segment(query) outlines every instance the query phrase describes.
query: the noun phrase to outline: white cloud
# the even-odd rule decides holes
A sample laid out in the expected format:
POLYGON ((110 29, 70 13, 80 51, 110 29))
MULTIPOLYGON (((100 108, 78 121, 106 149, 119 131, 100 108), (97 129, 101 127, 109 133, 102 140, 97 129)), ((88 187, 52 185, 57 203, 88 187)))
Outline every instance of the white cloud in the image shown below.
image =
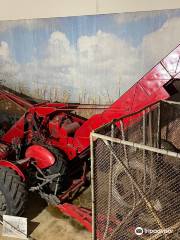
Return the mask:
POLYGON ((159 61, 165 56, 179 44, 180 44, 180 18, 176 17, 178 18, 173 18, 168 21, 158 30, 144 37, 143 41, 141 45, 141 52, 143 56, 144 54, 144 58, 146 61, 146 65, 147 67, 151 67, 153 63, 155 63, 159 61))
MULTIPOLYGON (((51 95, 55 94, 52 89, 58 89, 61 93, 65 90, 70 90, 72 96, 71 101, 78 101, 80 96, 86 97, 86 100, 101 97, 101 101, 104 100, 104 102, 116 99, 119 92, 119 84, 125 86, 131 77, 136 75, 136 71, 134 67, 137 63, 137 51, 124 41, 119 39, 115 35, 98 31, 96 35, 92 36, 84 36, 80 37, 77 43, 77 49, 70 45, 70 43, 66 35, 60 32, 53 32, 49 39, 44 59, 38 61, 35 58, 31 63, 20 65, 21 69, 16 72, 16 79, 18 79, 21 84, 25 78, 24 85, 30 89, 33 93, 36 88, 46 89, 46 94, 47 98, 51 91, 51 95)), ((55 96, 51 96, 53 100, 55 100, 55 96)))
POLYGON ((19 65, 15 62, 11 56, 10 51, 8 45, 8 43, 4 41, 0 42, 0 80, 3 82, 8 80, 10 82, 14 84, 15 84, 16 81, 19 81, 19 78, 17 77, 19 70, 19 65))
POLYGON ((9 48, 7 42, 3 41, 1 41, 0 44, 0 59, 6 60, 10 59, 10 53, 9 48))
POLYGON ((135 72, 132 73, 133 65, 137 65, 137 55, 136 50, 124 41, 119 39, 115 35, 98 31, 96 35, 90 37, 86 36, 82 36, 78 41, 79 65, 77 69, 79 70, 79 77, 81 84, 81 89, 88 89, 88 91, 94 94, 102 94, 102 91, 107 96, 108 92, 113 100, 117 97, 119 90, 117 86, 120 80, 121 85, 126 85, 126 80, 133 76, 130 74, 135 74, 135 72))
POLYGON ((47 61, 50 65, 57 66, 55 65, 65 67, 71 66, 74 64, 75 60, 75 50, 71 45, 70 47, 70 43, 65 34, 57 31, 52 33, 48 42, 47 53, 47 58, 44 60, 47 61))

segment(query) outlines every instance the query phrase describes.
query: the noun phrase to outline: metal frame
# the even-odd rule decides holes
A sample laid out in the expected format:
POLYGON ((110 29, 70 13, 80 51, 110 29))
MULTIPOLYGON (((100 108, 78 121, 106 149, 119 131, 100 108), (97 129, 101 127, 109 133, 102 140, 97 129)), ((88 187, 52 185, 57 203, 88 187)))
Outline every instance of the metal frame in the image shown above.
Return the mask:
MULTIPOLYGON (((121 132, 125 130, 122 127, 122 120, 127 119, 131 116, 138 114, 142 111, 141 119, 143 125, 143 129, 145 129, 145 119, 146 113, 150 112, 151 109, 154 105, 147 106, 147 107, 140 111, 138 111, 131 115, 123 116, 122 118, 116 119, 109 123, 99 128, 92 132, 90 137, 91 141, 91 169, 92 189, 92 193, 93 199, 92 206, 92 215, 93 219, 92 223, 93 227, 92 234, 92 239, 94 240, 98 239, 96 237, 97 232, 96 231, 95 219, 96 215, 95 213, 94 184, 95 184, 94 179, 94 167, 95 163, 94 154, 94 140, 101 139, 105 143, 110 152, 110 157, 112 153, 112 155, 125 170, 131 180, 132 180, 133 184, 140 194, 146 203, 146 204, 151 211, 158 224, 161 229, 165 229, 161 221, 157 215, 154 208, 148 200, 144 192, 137 184, 133 179, 126 165, 119 159, 117 157, 112 147, 113 143, 120 144, 124 146, 124 150, 126 153, 126 146, 132 147, 137 149, 141 149, 143 152, 148 151, 154 153, 161 154, 167 156, 169 156, 180 159, 180 153, 159 148, 160 144, 160 136, 161 130, 160 126, 161 118, 161 102, 164 102, 169 104, 180 105, 180 102, 175 102, 165 100, 167 101, 156 102, 155 106, 157 107, 157 119, 158 117, 157 124, 158 128, 157 135, 157 147, 149 146, 145 145, 146 142, 144 138, 144 130, 143 133, 143 144, 137 143, 130 141, 125 140, 123 133, 122 135, 122 139, 117 138, 112 136, 112 127, 111 130, 111 136, 104 135, 105 129, 109 129, 110 127, 118 124, 118 126, 121 130, 121 132), (146 108, 148 111, 146 112, 146 108)), ((146 239, 153 240, 157 239, 163 235, 158 233, 146 239)), ((180 222, 172 226, 172 229, 176 229, 180 226, 180 222)), ((168 159, 171 160, 173 164, 173 159, 168 159)), ((104 240, 105 238, 101 238, 104 240)))
POLYGON ((94 153, 93 155, 94 149, 94 138, 93 140, 94 135, 93 137, 94 132, 93 131, 90 135, 90 140, 91 156, 91 189, 92 205, 92 239, 95 240, 95 209, 94 204, 95 200, 94 193, 94 153))
POLYGON ((79 222, 82 225, 90 232, 92 232, 92 221, 91 210, 87 209, 88 208, 79 207, 75 205, 67 203, 62 204, 58 205, 57 204, 57 208, 66 215, 73 218, 79 222))
MULTIPOLYGON (((97 139, 102 139, 113 156, 126 171, 129 177, 140 194, 146 203, 146 204, 151 211, 158 224, 161 229, 165 229, 162 222, 161 221, 157 215, 156 212, 151 204, 146 197, 146 195, 135 181, 134 181, 132 176, 125 164, 119 159, 117 157, 111 146, 112 143, 117 143, 121 144, 125 146, 130 146, 136 148, 142 149, 143 150, 147 150, 152 152, 170 156, 180 159, 180 153, 178 153, 166 150, 148 146, 145 145, 127 141, 107 136, 95 132, 91 132, 91 140, 92 142, 97 139)), ((93 169, 94 164, 93 151, 93 145, 92 147, 92 161, 91 165, 92 169, 91 168, 92 174, 92 192, 93 200, 92 207, 93 205, 92 212, 92 216, 93 220, 92 223, 93 228, 92 233, 92 240, 96 240, 95 225, 95 208, 94 201, 95 203, 94 196, 94 190, 93 192, 94 186, 94 177, 93 179, 94 171, 94 167, 93 169)), ((148 240, 154 240, 159 238, 163 234, 156 234, 152 237, 148 238, 148 240)), ((178 224, 175 224, 174 229, 180 226, 180 223, 176 223, 178 224)), ((101 239, 105 239, 107 238, 103 238, 101 239)))

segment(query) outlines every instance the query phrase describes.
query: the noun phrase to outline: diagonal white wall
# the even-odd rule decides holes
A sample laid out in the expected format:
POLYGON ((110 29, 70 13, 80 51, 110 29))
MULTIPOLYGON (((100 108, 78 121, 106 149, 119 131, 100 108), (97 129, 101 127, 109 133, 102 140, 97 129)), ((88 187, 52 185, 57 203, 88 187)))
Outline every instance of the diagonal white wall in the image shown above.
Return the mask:
POLYGON ((61 16, 67 16, 86 15, 90 14, 90 15, 98 13, 111 13, 141 11, 161 9, 171 9, 180 8, 180 0, 149 0, 151 1, 145 0, 125 0, 127 1, 121 0, 12 0, 0 0, 0 20, 17 19, 42 18, 61 16))

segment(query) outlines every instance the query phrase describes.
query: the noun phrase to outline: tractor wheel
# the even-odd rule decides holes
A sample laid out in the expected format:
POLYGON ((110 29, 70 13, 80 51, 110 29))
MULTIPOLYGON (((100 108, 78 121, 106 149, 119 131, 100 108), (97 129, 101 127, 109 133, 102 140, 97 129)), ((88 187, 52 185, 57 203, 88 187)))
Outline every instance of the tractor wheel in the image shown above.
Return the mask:
MULTIPOLYGON (((125 170, 118 164, 117 166, 114 166, 113 187, 113 195, 116 200, 117 200, 122 209, 132 209, 134 204, 134 198, 133 194, 132 183, 125 170)), ((137 161, 131 161, 130 166, 130 170, 133 177, 140 188, 142 188, 144 179, 144 164, 137 161)), ((156 180, 155 173, 151 172, 149 168, 147 168, 146 173, 146 183, 145 188, 144 190, 147 195, 153 193, 156 180)), ((135 188, 134 189, 135 193, 134 194, 136 194, 136 204, 141 198, 139 194, 135 188)))
POLYGON ((26 201, 27 193, 25 188, 25 184, 23 183, 18 175, 12 169, 0 166, 0 216, 1 218, 4 214, 13 215, 17 215, 21 216, 24 211, 26 201))
POLYGON ((55 174, 60 173, 60 176, 58 180, 57 178, 53 180, 49 187, 54 194, 56 188, 57 182, 58 184, 57 194, 59 194, 63 192, 66 188, 68 184, 68 173, 67 162, 64 155, 56 148, 55 148, 51 146, 46 146, 48 145, 44 146, 55 156, 56 162, 52 166, 47 169, 48 174, 55 174))

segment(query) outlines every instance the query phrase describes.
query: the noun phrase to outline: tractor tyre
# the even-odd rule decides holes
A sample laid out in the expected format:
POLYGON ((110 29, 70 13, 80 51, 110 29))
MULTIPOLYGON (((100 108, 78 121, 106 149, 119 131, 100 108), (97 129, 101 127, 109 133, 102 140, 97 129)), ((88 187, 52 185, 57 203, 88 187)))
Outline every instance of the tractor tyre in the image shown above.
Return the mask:
MULTIPOLYGON (((133 194, 132 187, 133 185, 125 170, 120 166, 122 165, 117 164, 117 168, 116 169, 114 165, 113 180, 113 193, 114 197, 118 202, 118 203, 122 209, 125 208, 132 210, 134 204, 133 201, 133 194)), ((146 195, 148 196, 153 194, 155 190, 155 186, 157 185, 156 176, 154 171, 155 170, 151 171, 150 167, 147 166, 146 173, 146 182, 145 189, 143 189, 144 171, 144 164, 141 162, 135 160, 130 162, 130 166, 129 169, 134 179, 140 188, 141 190, 145 191, 146 195)), ((134 186, 134 190, 136 194, 136 203, 142 199, 135 187, 134 186)))
MULTIPOLYGON (((50 146, 45 145, 44 147, 46 147, 54 156, 56 160, 54 164, 50 167, 47 170, 48 174, 55 174, 60 173, 60 176, 58 180, 58 185, 57 194, 59 194, 63 192, 67 187, 68 183, 68 172, 67 161, 65 157, 57 148, 50 146)), ((57 178, 53 180, 49 187, 53 193, 55 191, 57 182, 57 178)))
POLYGON ((24 212, 26 200, 27 200, 27 192, 25 186, 25 185, 21 180, 20 176, 17 175, 16 172, 9 168, 0 166, 0 216, 1 218, 4 214, 11 215, 20 216, 24 212))

